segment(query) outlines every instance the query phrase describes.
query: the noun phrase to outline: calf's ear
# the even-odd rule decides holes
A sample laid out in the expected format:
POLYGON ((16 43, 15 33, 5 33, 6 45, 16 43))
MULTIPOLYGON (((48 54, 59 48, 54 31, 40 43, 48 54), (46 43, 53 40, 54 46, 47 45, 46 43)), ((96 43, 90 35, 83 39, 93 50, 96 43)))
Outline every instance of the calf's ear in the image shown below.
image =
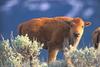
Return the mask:
POLYGON ((89 26, 93 23, 87 21, 85 23, 85 27, 89 26))

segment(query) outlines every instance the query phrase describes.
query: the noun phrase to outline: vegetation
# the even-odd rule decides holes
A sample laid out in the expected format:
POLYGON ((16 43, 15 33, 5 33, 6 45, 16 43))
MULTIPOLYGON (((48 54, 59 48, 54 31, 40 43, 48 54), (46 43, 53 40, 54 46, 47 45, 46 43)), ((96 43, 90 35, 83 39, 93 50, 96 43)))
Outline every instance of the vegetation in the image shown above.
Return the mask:
POLYGON ((0 64, 1 66, 0 67, 19 67, 26 66, 23 64, 27 63, 26 64, 28 63, 29 65, 27 66, 34 67, 39 67, 39 61, 38 57, 40 53, 40 51, 42 48, 43 44, 38 43, 35 39, 33 42, 29 40, 29 39, 26 34, 26 36, 20 36, 18 35, 17 37, 5 40, 4 41, 4 37, 3 39, 0 43, 0 64))
POLYGON ((87 47, 83 49, 79 49, 79 50, 77 49, 73 51, 67 51, 67 49, 65 46, 64 50, 65 48, 64 53, 65 59, 63 60, 53 62, 49 64, 42 62, 40 62, 39 58, 40 52, 41 48, 42 50, 43 44, 41 44, 35 40, 33 40, 33 42, 29 40, 29 39, 27 35, 23 36, 21 35, 20 37, 19 35, 14 38, 12 35, 11 39, 10 39, 5 40, 2 36, 2 39, 4 40, 0 41, 0 67, 100 67, 100 50, 96 50, 92 47, 88 48, 87 47), (72 58, 71 59, 73 65, 68 64, 67 61, 68 58, 72 58))

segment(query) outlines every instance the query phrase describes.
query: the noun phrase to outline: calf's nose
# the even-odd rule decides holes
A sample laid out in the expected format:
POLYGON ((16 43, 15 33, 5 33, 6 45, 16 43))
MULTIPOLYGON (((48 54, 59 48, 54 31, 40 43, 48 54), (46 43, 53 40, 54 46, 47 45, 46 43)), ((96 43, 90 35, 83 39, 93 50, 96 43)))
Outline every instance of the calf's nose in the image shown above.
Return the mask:
POLYGON ((76 33, 73 33, 74 37, 79 37, 80 34, 78 32, 74 32, 76 33))

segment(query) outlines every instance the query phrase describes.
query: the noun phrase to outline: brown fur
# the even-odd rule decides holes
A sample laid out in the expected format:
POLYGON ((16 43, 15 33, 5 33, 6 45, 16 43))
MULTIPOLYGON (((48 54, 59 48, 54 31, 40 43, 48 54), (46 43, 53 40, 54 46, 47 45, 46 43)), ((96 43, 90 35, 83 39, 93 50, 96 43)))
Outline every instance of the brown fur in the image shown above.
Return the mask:
MULTIPOLYGON (((49 62, 56 60, 56 58, 58 51, 62 49, 63 48, 63 43, 67 41, 63 41, 65 40, 69 40, 68 41, 72 38, 74 38, 72 39, 77 41, 74 42, 74 41, 70 41, 74 43, 71 43, 69 43, 73 45, 73 47, 77 48, 77 46, 82 36, 84 30, 84 26, 89 26, 90 24, 89 22, 85 22, 80 18, 63 17, 59 17, 49 18, 43 17, 45 18, 35 18, 25 22, 26 23, 21 23, 19 26, 19 34, 22 35, 28 34, 29 38, 32 40, 34 39, 32 38, 37 38, 38 41, 42 43, 44 43, 44 48, 47 49, 48 49, 49 53, 49 62), (80 35, 77 35, 78 34, 80 35)), ((70 45, 68 44, 66 45, 68 46, 70 45)), ((65 45, 67 44, 64 44, 65 45)))
POLYGON ((98 49, 100 42, 100 27, 98 27, 93 31, 92 35, 92 39, 95 49, 98 49))

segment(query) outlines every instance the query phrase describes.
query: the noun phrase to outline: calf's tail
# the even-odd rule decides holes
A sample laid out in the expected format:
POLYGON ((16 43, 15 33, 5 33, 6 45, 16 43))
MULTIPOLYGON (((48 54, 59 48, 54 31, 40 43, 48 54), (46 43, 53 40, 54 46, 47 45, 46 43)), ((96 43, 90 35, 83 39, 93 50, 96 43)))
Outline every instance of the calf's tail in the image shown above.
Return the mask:
POLYGON ((22 33, 22 29, 23 25, 21 23, 18 27, 18 34, 21 35, 22 33))

